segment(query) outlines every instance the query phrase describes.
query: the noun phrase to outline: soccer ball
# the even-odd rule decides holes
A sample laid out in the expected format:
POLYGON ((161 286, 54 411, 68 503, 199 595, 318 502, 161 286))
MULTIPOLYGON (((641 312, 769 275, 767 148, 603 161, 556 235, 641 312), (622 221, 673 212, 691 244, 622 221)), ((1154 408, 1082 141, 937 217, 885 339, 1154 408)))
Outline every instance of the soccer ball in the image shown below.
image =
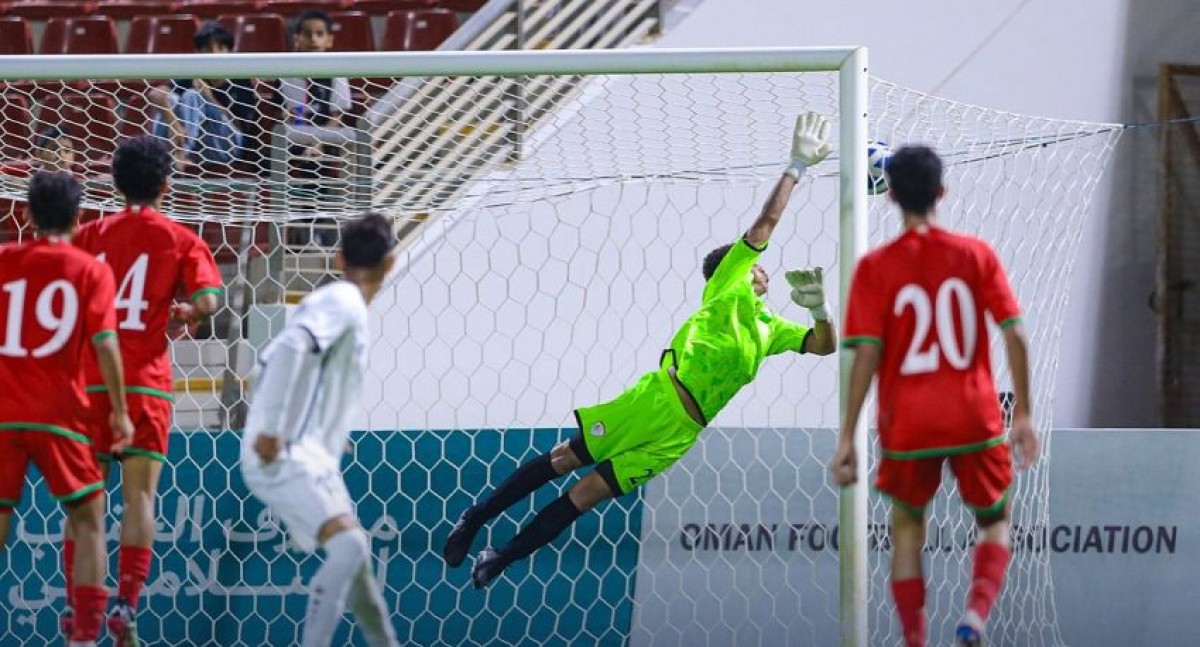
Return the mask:
POLYGON ((888 190, 886 177, 884 171, 892 153, 891 149, 885 142, 873 141, 868 143, 868 184, 867 189, 868 195, 878 195, 884 193, 888 190))

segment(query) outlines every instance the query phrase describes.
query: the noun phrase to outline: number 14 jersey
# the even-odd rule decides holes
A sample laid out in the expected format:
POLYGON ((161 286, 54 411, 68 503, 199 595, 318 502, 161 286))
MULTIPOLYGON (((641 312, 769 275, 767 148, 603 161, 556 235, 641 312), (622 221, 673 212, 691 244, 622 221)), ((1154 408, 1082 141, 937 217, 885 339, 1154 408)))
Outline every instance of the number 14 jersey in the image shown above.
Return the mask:
POLYGON ((872 343, 882 346, 878 377, 878 427, 884 456, 901 459, 948 455, 986 447, 1001 441, 1003 422, 990 361, 986 315, 1004 328, 1019 321, 1020 310, 1003 268, 994 250, 984 241, 929 225, 912 228, 895 240, 863 257, 856 267, 851 286, 843 342, 848 347, 872 343))
MULTIPOLYGON (((209 246, 193 231, 149 207, 130 207, 119 213, 88 224, 78 230, 73 240, 76 245, 104 260, 112 269, 116 287, 116 305, 118 336, 121 349, 128 392, 173 399, 173 378, 168 347, 167 331, 170 308, 177 297, 193 300, 203 293, 218 291, 223 283, 209 246)), ((91 361, 88 372, 88 391, 102 390, 98 367, 91 361)))

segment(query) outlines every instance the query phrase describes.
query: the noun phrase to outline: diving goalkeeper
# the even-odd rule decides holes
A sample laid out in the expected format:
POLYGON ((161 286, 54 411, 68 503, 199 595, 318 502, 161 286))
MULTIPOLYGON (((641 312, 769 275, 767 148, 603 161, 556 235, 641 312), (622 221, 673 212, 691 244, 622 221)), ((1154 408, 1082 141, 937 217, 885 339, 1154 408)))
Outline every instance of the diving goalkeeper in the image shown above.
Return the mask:
POLYGON ((701 431, 742 388, 753 380, 765 356, 791 351, 828 356, 836 349, 835 333, 826 311, 821 268, 785 272, 794 302, 810 310, 815 324, 810 328, 783 319, 768 310, 763 300, 769 282, 765 270, 756 263, 782 216, 794 188, 806 168, 823 160, 831 151, 828 122, 812 112, 798 117, 792 144, 792 158, 758 218, 739 240, 710 252, 702 263, 706 284, 700 309, 685 321, 662 356, 661 365, 612 401, 575 410, 580 433, 521 466, 484 500, 464 512, 447 539, 442 553, 449 566, 460 566, 481 526, 551 480, 590 464, 597 467, 573 485, 568 492, 540 511, 508 544, 498 550, 484 549, 477 558, 471 573, 475 588, 484 588, 509 566, 551 541, 580 516, 604 500, 628 494, 674 464, 694 445, 701 431))

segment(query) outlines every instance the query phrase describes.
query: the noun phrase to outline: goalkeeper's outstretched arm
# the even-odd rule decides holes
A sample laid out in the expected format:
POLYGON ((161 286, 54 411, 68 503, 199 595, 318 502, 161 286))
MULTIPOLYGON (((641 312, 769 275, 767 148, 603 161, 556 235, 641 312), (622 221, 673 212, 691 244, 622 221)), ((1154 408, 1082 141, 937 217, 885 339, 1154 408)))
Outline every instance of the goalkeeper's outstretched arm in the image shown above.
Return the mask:
POLYGON ((791 149, 791 162, 776 185, 758 217, 746 233, 745 240, 754 247, 761 249, 767 244, 789 201, 791 193, 801 176, 809 166, 819 163, 832 152, 832 145, 829 141, 830 125, 824 117, 815 113, 804 113, 797 118, 791 149))

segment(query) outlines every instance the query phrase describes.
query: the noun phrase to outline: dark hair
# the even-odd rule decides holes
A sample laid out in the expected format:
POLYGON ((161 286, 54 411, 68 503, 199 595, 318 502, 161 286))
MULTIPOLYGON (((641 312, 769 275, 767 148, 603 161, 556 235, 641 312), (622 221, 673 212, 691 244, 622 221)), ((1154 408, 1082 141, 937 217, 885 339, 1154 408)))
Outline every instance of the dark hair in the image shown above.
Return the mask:
POLYGON ((724 258, 732 248, 734 244, 726 244, 711 251, 705 258, 702 265, 702 272, 706 281, 711 279, 716 270, 724 258))
POLYGON ((333 27, 333 22, 329 14, 323 11, 315 9, 310 9, 302 12, 296 17, 292 25, 292 35, 298 34, 304 23, 310 20, 319 20, 323 21, 327 30, 332 31, 333 27))
POLYGON ((65 232, 70 230, 76 219, 83 190, 80 184, 72 174, 64 172, 39 172, 34 173, 29 184, 27 195, 28 210, 36 228, 43 232, 65 232))
POLYGON ((149 204, 160 196, 163 185, 170 176, 172 167, 172 156, 167 146, 162 140, 150 135, 144 135, 121 141, 112 158, 112 174, 116 188, 130 204, 149 204))
POLYGON ((35 142, 36 149, 48 149, 52 144, 56 146, 59 139, 67 135, 59 126, 52 125, 44 128, 38 132, 35 142))
POLYGON ((230 50, 234 48, 235 40, 233 34, 224 25, 217 21, 213 20, 203 22, 193 36, 193 45, 195 50, 200 50, 214 43, 218 45, 221 45, 230 50))
POLYGON ((942 185, 943 164, 937 153, 927 146, 916 145, 900 147, 891 157, 885 169, 891 195, 905 213, 923 214, 930 212, 937 202, 942 185))
POLYGON ((341 250, 347 268, 373 269, 378 267, 395 244, 396 239, 390 220, 380 213, 370 212, 361 215, 343 224, 341 228, 341 250))

